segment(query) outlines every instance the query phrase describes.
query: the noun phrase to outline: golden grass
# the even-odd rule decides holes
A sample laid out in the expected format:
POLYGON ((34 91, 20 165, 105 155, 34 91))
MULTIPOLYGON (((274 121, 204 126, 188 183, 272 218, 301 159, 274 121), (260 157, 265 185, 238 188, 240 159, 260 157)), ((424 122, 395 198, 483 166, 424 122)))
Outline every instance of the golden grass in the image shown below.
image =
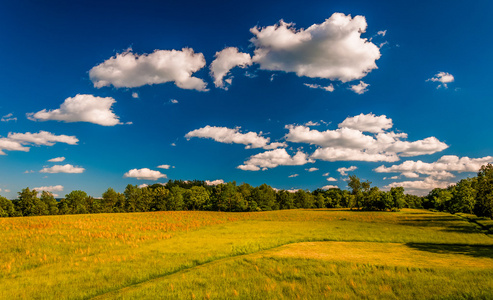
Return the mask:
MULTIPOLYGON (((445 250, 441 253, 431 252, 419 250, 411 245, 399 243, 346 242, 307 242, 287 245, 283 246, 271 251, 267 251, 261 255, 265 257, 294 258, 312 259, 339 262, 345 262, 386 266, 393 266, 419 268, 441 268, 462 269, 467 268, 488 269, 493 270, 493 247, 489 247, 489 253, 490 257, 477 257, 467 254, 467 246, 463 245, 464 253, 458 253, 453 251, 449 252, 445 250)), ((445 248, 450 247, 441 245, 445 248)))
MULTIPOLYGON (((124 298, 152 298, 156 295, 171 299, 196 298, 224 299, 235 298, 245 299, 266 298, 279 299, 285 297, 317 298, 323 295, 336 295, 340 298, 359 296, 364 297, 368 293, 396 295, 395 289, 399 278, 405 280, 420 280, 420 272, 408 275, 391 267, 446 269, 440 278, 455 274, 456 266, 463 263, 466 278, 481 278, 491 267, 491 248, 493 240, 463 219, 444 213, 434 213, 422 210, 404 210, 398 213, 365 211, 325 210, 297 210, 254 213, 195 212, 168 212, 5 218, 0 220, 0 299, 85 299, 100 295, 113 295, 124 298), (362 268, 358 264, 369 267, 368 275, 375 271, 382 276, 379 282, 357 272, 362 268), (328 271, 340 276, 331 281, 316 279, 328 271), (397 280, 389 283, 384 279, 387 275, 397 280), (382 266, 386 268, 374 270, 372 266, 382 266), (330 240, 331 243, 310 243, 330 240)), ((470 284, 465 280, 462 286, 467 288, 470 284)))

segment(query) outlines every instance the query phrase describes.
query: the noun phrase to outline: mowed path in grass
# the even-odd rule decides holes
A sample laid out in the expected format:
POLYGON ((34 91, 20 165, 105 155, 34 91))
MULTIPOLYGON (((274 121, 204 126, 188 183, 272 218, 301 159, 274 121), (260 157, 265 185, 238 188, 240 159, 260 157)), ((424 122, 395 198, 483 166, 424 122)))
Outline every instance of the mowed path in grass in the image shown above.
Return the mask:
POLYGON ((475 225, 455 216, 419 210, 404 210, 398 213, 325 210, 294 210, 257 213, 225 213, 195 212, 120 214, 0 219, 0 240, 2 244, 0 260, 0 299, 30 298, 85 299, 95 297, 108 298, 229 299, 235 297, 246 299, 277 299, 288 298, 317 299, 325 296, 333 299, 354 298, 395 298, 472 297, 488 299, 493 295, 493 239, 478 230, 475 225), (35 228, 35 235, 27 236, 28 228, 35 228))

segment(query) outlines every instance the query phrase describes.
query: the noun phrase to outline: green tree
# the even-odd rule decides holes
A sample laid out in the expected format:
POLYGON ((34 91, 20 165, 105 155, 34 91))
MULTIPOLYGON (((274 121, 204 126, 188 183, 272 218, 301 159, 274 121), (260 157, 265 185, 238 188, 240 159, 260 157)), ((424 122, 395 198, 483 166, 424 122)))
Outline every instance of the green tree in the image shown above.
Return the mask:
POLYGON ((373 187, 367 192, 366 193, 363 207, 364 207, 365 210, 383 210, 383 208, 381 196, 381 192, 378 187, 373 187))
POLYGON ((325 208, 325 205, 326 199, 323 195, 322 193, 318 193, 315 197, 314 199, 315 203, 315 206, 318 208, 325 208))
POLYGON ((168 210, 176 211, 181 210, 183 210, 184 206, 184 202, 183 197, 184 189, 178 186, 174 186, 170 188, 170 195, 167 206, 168 210))
POLYGON ((295 193, 294 194, 294 203, 297 208, 313 208, 314 206, 314 197, 309 193, 301 189, 300 189, 295 193))
POLYGON ((23 216, 36 216, 48 214, 48 210, 46 204, 40 200, 37 196, 38 192, 35 190, 30 190, 28 187, 19 192, 19 206, 23 216))
POLYGON ((0 216, 3 217, 12 217, 17 216, 17 214, 15 210, 14 204, 9 200, 4 197, 0 196, 0 216))
POLYGON ((476 200, 477 192, 474 187, 475 183, 475 179, 466 178, 461 180, 453 187, 452 192, 453 196, 451 205, 453 205, 449 211, 468 213, 470 214, 473 213, 476 200))
POLYGON ((291 209, 295 208, 294 201, 293 193, 289 192, 285 190, 280 190, 282 191, 277 192, 276 196, 276 200, 278 204, 280 209, 291 209))
POLYGON ((57 204, 58 204, 52 193, 47 191, 43 191, 41 195, 40 199, 46 206, 47 210, 47 214, 52 215, 57 215, 58 213, 58 209, 57 204))
POLYGON ((65 202, 67 206, 68 212, 68 213, 73 214, 85 214, 90 212, 88 205, 88 196, 86 192, 79 190, 74 190, 65 196, 65 202))
MULTIPOLYGON (((360 209, 363 199, 363 186, 359 178, 355 175, 349 175, 349 180, 348 185, 351 189, 351 193, 352 197, 351 196, 349 206, 352 210, 353 208, 360 209)), ((367 187, 367 185, 365 182, 365 187, 367 187)))
POLYGON ((394 204, 394 200, 392 195, 390 191, 386 192, 382 192, 380 196, 380 202, 379 209, 384 210, 390 210, 393 208, 394 204))
POLYGON ((486 217, 493 218, 493 164, 488 164, 481 167, 479 171, 477 176, 476 189, 477 192, 476 201, 474 208, 474 212, 477 216, 482 217, 486 217))
POLYGON ((118 205, 121 201, 122 194, 121 193, 117 193, 114 189, 110 187, 102 194, 101 208, 101 212, 108 213, 114 212, 115 210, 118 211, 118 205))
POLYGON ((276 202, 276 194, 275 190, 271 187, 264 183, 260 186, 253 189, 252 192, 252 197, 257 203, 259 207, 262 211, 267 211, 275 209, 278 209, 278 205, 276 202))
POLYGON ((202 186, 194 186, 184 192, 184 202, 187 209, 192 210, 198 210, 202 209, 204 204, 208 201, 209 201, 209 192, 202 186))
POLYGON ((144 205, 143 206, 142 199, 142 190, 135 185, 128 184, 125 189, 124 191, 125 201, 125 211, 128 212, 141 212, 144 205))
POLYGON ((405 205, 404 188, 402 187, 392 187, 390 191, 391 194, 394 202, 393 207, 393 208, 398 209, 400 209, 404 207, 405 205))
POLYGON ((153 189, 154 197, 153 209, 157 211, 163 211, 170 210, 169 207, 169 201, 171 196, 169 190, 162 186, 160 186, 153 189))

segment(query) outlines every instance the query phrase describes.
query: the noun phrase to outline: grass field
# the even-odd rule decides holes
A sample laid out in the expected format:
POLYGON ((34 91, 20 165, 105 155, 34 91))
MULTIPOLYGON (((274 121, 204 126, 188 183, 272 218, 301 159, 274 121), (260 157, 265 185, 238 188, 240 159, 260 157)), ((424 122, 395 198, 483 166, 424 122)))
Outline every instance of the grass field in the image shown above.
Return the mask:
POLYGON ((318 299, 322 298, 343 299, 493 299, 493 238, 485 234, 485 227, 462 216, 418 210, 404 210, 400 212, 365 212, 342 210, 291 210, 256 213, 170 212, 60 216, 0 219, 0 299, 115 299, 318 299))

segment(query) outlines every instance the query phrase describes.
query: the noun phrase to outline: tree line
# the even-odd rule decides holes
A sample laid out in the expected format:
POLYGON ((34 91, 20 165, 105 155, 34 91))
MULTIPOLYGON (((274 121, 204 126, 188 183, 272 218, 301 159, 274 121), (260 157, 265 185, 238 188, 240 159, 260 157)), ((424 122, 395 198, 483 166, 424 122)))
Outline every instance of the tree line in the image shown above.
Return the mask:
MULTIPOLYGON (((40 194, 35 190, 27 188, 18 193, 18 198, 12 201, 0 196, 0 217, 55 215, 74 214, 137 212, 187 210, 225 211, 230 212, 263 211, 302 208, 339 208, 366 209, 370 208, 365 197, 367 192, 365 187, 361 192, 353 188, 352 192, 335 188, 324 190, 318 189, 312 192, 301 190, 294 191, 278 190, 273 188, 266 184, 254 187, 246 183, 239 185, 234 182, 229 182, 210 187, 203 181, 196 180, 192 181, 170 180, 166 185, 156 184, 144 187, 139 187, 128 184, 123 193, 116 192, 113 188, 109 188, 103 193, 101 198, 94 198, 79 190, 72 191, 59 201, 50 192, 44 191, 40 194)), ((382 206, 373 202, 371 208, 385 210, 406 207, 404 188, 394 188, 389 192, 381 192, 386 196, 382 198, 386 201, 382 206)), ((377 188, 370 188, 370 198, 374 201, 375 192, 377 188)), ((356 175, 350 178, 357 179, 356 175)))
POLYGON ((474 214, 479 217, 484 217, 493 218, 493 165, 487 164, 482 166, 475 177, 463 179, 455 184, 445 188, 436 188, 429 192, 429 194, 423 198, 422 204, 424 208, 453 213, 461 212, 462 213, 474 214))
POLYGON ((348 181, 349 190, 334 188, 326 190, 318 189, 312 192, 299 189, 295 192, 275 189, 266 184, 254 187, 246 183, 238 185, 233 181, 209 187, 204 181, 195 181, 169 180, 166 185, 158 184, 142 187, 128 184, 122 194, 109 187, 100 198, 95 198, 80 190, 72 191, 59 201, 50 192, 44 191, 40 194, 35 190, 25 189, 18 193, 18 199, 10 200, 0 196, 0 217, 101 213, 143 212, 156 211, 193 210, 226 211, 230 212, 263 211, 302 208, 349 208, 357 210, 367 210, 394 211, 404 208, 419 208, 434 209, 453 213, 458 212, 473 213, 479 216, 493 217, 493 166, 489 164, 479 170, 477 177, 464 179, 446 189, 433 189, 425 198, 404 193, 404 187, 394 187, 387 191, 382 191, 377 187, 371 187, 371 181, 363 181, 355 175, 350 175, 348 181))

